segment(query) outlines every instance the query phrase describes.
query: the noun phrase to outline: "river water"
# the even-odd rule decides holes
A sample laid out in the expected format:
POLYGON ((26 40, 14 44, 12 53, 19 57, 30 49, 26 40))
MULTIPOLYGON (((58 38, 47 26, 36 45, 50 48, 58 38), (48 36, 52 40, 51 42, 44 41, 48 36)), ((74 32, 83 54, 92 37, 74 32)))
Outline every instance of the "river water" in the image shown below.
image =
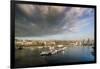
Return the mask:
POLYGON ((94 50, 92 47, 94 46, 69 46, 64 50, 66 51, 60 52, 60 53, 49 56, 41 56, 40 53, 43 49, 39 48, 39 46, 36 47, 28 47, 24 48, 21 50, 15 49, 15 67, 24 67, 37 66, 42 65, 46 65, 50 64, 48 65, 52 64, 50 65, 57 64, 64 64, 71 63, 75 62, 73 63, 78 62, 83 62, 94 61, 95 58, 93 54, 91 53, 95 51, 94 50))

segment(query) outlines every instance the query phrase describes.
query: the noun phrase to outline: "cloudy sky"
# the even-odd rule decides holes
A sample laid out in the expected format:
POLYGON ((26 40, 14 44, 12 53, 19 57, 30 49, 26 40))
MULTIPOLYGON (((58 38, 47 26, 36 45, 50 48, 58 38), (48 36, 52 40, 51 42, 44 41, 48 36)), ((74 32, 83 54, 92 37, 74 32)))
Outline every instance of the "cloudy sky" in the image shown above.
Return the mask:
POLYGON ((61 6, 48 6, 40 5, 24 4, 18 4, 16 5, 15 16, 15 34, 16 38, 34 39, 39 40, 50 40, 48 39, 53 40, 51 39, 58 40, 66 40, 81 39, 92 38, 93 40, 94 36, 94 9, 92 8, 75 7, 61 6))

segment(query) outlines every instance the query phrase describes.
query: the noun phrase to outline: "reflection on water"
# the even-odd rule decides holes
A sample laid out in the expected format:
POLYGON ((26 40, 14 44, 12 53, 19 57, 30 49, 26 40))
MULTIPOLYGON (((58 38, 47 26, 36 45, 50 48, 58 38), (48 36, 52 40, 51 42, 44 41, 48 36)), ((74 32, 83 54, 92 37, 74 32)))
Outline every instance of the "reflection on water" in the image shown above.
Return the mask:
POLYGON ((93 46, 70 46, 68 47, 63 51, 59 53, 49 56, 42 56, 40 55, 41 51, 43 51, 44 48, 42 48, 39 46, 37 47, 28 47, 24 48, 21 50, 16 49, 15 52, 15 67, 23 67, 36 66, 40 65, 53 64, 65 63, 80 62, 94 61, 94 58, 93 51, 94 53, 93 46))

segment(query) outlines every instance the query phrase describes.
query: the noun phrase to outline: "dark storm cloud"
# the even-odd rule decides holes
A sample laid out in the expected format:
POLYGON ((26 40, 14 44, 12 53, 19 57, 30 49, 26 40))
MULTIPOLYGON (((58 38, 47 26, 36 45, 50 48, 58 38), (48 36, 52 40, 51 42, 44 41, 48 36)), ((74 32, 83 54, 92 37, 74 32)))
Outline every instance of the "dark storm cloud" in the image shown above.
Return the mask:
POLYGON ((65 32, 67 33, 71 32, 75 32, 79 30, 80 27, 78 26, 80 26, 78 20, 79 22, 79 18, 91 12, 92 11, 91 9, 87 12, 88 9, 86 8, 71 7, 67 7, 53 6, 46 6, 40 5, 42 6, 36 5, 23 4, 19 4, 17 5, 16 6, 16 11, 15 16, 16 14, 15 27, 15 35, 18 36, 36 36, 51 35, 65 32))

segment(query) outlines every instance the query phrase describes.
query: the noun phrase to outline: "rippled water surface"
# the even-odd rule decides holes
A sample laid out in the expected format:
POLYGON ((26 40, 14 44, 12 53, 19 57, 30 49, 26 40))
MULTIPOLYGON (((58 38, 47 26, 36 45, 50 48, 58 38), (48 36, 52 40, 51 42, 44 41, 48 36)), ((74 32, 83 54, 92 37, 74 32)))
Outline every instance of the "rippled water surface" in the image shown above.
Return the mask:
POLYGON ((29 47, 24 48, 21 50, 15 49, 15 67, 23 67, 36 66, 40 65, 53 64, 58 64, 77 62, 81 62, 94 61, 94 55, 91 53, 94 51, 92 47, 93 46, 70 46, 65 49, 65 51, 60 52, 60 53, 49 56, 41 56, 40 54, 42 50, 43 52, 43 49, 42 49, 37 46, 38 47, 31 47, 27 48, 29 47))

